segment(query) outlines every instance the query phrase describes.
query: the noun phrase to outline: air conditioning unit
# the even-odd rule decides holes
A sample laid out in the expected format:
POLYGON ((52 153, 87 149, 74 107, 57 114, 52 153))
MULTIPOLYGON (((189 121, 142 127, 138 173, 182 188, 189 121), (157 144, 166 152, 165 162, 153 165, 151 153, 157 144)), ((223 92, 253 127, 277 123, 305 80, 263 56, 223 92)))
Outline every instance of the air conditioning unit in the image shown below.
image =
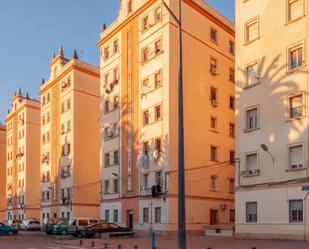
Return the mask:
POLYGON ((293 169, 298 169, 303 168, 303 164, 299 163, 300 164, 292 164, 291 167, 293 169))
POLYGON ((247 174, 250 175, 259 175, 260 174, 260 170, 258 169, 251 169, 247 171, 247 174))
POLYGON ((158 150, 154 150, 153 153, 153 157, 155 160, 159 159, 160 155, 159 151, 158 150))
POLYGON ((225 203, 221 203, 220 205, 220 209, 223 210, 225 210, 227 206, 225 203))

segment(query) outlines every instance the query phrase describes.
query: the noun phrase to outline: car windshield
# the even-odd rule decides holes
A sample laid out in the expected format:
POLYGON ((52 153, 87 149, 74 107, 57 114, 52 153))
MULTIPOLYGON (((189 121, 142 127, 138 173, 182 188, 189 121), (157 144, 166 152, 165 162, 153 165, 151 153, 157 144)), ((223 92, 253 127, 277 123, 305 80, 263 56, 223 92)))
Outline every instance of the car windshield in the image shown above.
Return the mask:
POLYGON ((88 221, 86 220, 79 220, 78 223, 80 226, 87 226, 88 225, 88 221))

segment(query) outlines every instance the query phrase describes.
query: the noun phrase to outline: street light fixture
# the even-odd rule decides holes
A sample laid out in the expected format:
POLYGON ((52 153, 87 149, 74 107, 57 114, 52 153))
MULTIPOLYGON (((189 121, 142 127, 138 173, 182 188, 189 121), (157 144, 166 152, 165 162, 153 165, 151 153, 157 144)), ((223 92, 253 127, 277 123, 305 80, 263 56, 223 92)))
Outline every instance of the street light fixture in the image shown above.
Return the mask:
POLYGON ((275 158, 272 154, 272 153, 269 152, 269 149, 267 145, 263 144, 260 145, 260 146, 272 159, 273 172, 273 176, 272 179, 274 183, 275 180, 275 158))
POLYGON ((176 22, 178 24, 179 32, 179 62, 178 85, 178 249, 186 249, 186 211, 185 188, 185 175, 184 152, 184 122, 183 99, 183 54, 182 23, 182 0, 177 0, 179 1, 178 18, 164 1, 165 0, 161 0, 164 6, 176 22))

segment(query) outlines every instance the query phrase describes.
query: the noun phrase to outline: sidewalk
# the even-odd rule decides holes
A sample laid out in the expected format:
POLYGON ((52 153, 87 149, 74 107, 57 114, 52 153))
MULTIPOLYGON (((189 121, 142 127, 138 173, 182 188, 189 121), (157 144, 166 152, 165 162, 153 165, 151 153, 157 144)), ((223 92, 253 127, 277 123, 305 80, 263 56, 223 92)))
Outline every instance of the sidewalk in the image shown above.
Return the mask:
MULTIPOLYGON (((259 249, 309 249, 309 242, 286 241, 264 240, 245 240, 230 238, 213 237, 195 236, 189 236, 187 239, 187 249, 209 249, 207 248, 216 249, 250 249, 254 248, 259 249)), ((138 246, 137 249, 151 249, 151 237, 142 237, 140 238, 115 238, 106 240, 98 239, 82 239, 83 243, 82 247, 91 248, 97 248, 104 249, 104 242, 109 244, 108 249, 118 249, 118 246, 121 245, 121 249, 135 249, 134 246, 138 246), (95 247, 91 247, 91 242, 95 242, 95 247)), ((170 237, 162 236, 157 238, 157 244, 156 242, 157 249, 177 249, 177 236, 170 237)), ((63 244, 68 245, 75 246, 79 246, 80 240, 71 240, 69 241, 63 241, 63 244)))

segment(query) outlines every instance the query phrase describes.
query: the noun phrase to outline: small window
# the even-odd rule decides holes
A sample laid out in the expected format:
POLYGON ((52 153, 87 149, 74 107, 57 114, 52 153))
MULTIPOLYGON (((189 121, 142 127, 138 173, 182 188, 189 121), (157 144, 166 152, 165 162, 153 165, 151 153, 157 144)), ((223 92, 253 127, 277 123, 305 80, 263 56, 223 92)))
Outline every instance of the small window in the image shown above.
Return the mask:
POLYGON ((247 66, 246 65, 245 72, 245 77, 246 75, 245 83, 245 87, 247 87, 258 83, 259 81, 259 66, 258 62, 255 62, 251 64, 247 66))
POLYGON ((159 138, 155 139, 155 150, 158 150, 156 151, 161 152, 161 140, 162 139, 159 138))
POLYGON ((118 221, 118 209, 114 209, 113 214, 113 222, 117 223, 118 221))
POLYGON ((113 181, 113 185, 114 191, 112 192, 117 193, 119 192, 119 183, 118 179, 114 179, 113 181))
POLYGON ((161 8, 157 8, 156 10, 155 8, 154 15, 154 19, 155 23, 160 21, 161 19, 161 8))
POLYGON ((149 183, 149 173, 148 175, 147 173, 143 175, 143 185, 146 189, 148 187, 149 183))
POLYGON ((296 96, 289 97, 289 106, 290 110, 289 113, 290 119, 292 119, 302 117, 304 116, 304 107, 303 94, 298 94, 300 95, 294 95, 296 96))
POLYGON ((229 71, 229 80, 234 83, 235 81, 235 72, 234 68, 230 68, 229 71))
POLYGON ((149 146, 149 142, 147 141, 148 142, 144 142, 143 145, 143 154, 147 156, 149 156, 150 149, 149 146))
POLYGON ((288 0, 288 11, 287 16, 288 14, 288 22, 290 22, 299 18, 303 16, 304 14, 304 4, 303 0, 288 0))
POLYGON ((217 118, 215 117, 211 117, 210 121, 210 125, 211 129, 212 129, 216 130, 217 128, 217 118))
POLYGON ((233 138, 235 137, 235 124, 230 123, 229 126, 229 136, 233 138))
POLYGON ((157 121, 161 119, 161 105, 159 105, 155 107, 155 121, 157 121))
POLYGON ((259 24, 258 17, 255 17, 255 18, 246 23, 245 28, 245 39, 246 43, 247 43, 259 38, 259 24))
POLYGON ((235 180, 233 179, 229 179, 229 191, 230 193, 234 193, 235 189, 235 180))
POLYGON ((109 185, 111 183, 107 180, 105 181, 104 182, 104 193, 109 193, 109 185))
POLYGON ((289 203, 289 219, 290 223, 304 222, 303 221, 303 200, 290 200, 289 203))
POLYGON ((230 40, 229 43, 229 51, 233 56, 235 53, 235 43, 234 42, 230 40))
POLYGON ((304 63, 304 52, 303 43, 302 43, 298 45, 290 48, 288 50, 288 68, 289 70, 293 70, 298 68, 302 66, 304 63))
POLYGON ((216 191, 217 189, 217 176, 211 176, 210 179, 210 190, 212 191, 216 191))
POLYGON ((149 110, 147 110, 143 112, 143 125, 145 125, 149 124, 149 110))
POLYGON ((119 151, 114 151, 114 165, 118 165, 119 163, 119 151))
POLYGON ((143 208, 143 223, 149 223, 149 208, 145 207, 147 208, 143 208))
POLYGON ((258 108, 253 108, 246 111, 246 130, 249 131, 255 129, 259 128, 258 127, 258 108))
POLYGON ((110 155, 111 154, 107 153, 104 155, 104 159, 105 167, 109 167, 110 165, 110 155))
POLYGON ((246 155, 246 169, 247 171, 254 170, 258 168, 257 153, 251 153, 246 155))
POLYGON ((127 11, 128 15, 129 14, 131 13, 133 9, 132 4, 132 0, 128 0, 127 11))
POLYGON ((143 48, 142 51, 142 61, 143 63, 147 62, 149 58, 148 59, 149 54, 149 50, 147 46, 146 48, 143 48))
POLYGON ((233 110, 235 109, 235 98, 232 96, 230 96, 229 101, 229 108, 233 110))
POLYGON ((149 27, 150 29, 149 20, 148 16, 145 16, 142 21, 142 25, 144 26, 142 26, 144 31, 146 31, 149 27))
POLYGON ((218 154, 217 156, 218 152, 218 148, 215 146, 211 146, 211 161, 218 161, 218 154))
POLYGON ((107 48, 104 48, 104 59, 108 59, 109 57, 109 47, 105 47, 107 48))
POLYGON ((216 107, 218 103, 217 102, 217 89, 212 87, 210 90, 210 95, 211 105, 215 107, 216 107))
POLYGON ((155 223, 161 223, 161 207, 156 207, 155 210, 155 223))
POLYGON ((162 51, 162 43, 161 39, 160 39, 156 41, 154 45, 155 49, 155 55, 159 55, 162 51))
POLYGON ((119 52, 119 44, 118 40, 115 40, 113 43, 113 48, 114 52, 113 50, 114 54, 119 52))
POLYGON ((235 152, 231 150, 230 149, 229 156, 230 160, 229 158, 230 161, 230 164, 234 164, 235 162, 235 152))
POLYGON ((160 71, 156 73, 155 74, 155 88, 157 88, 161 86, 162 86, 162 82, 160 81, 162 81, 161 77, 162 79, 161 75, 161 71, 160 71))
POLYGON ((289 169, 300 169, 304 168, 304 151, 303 146, 304 145, 301 144, 297 145, 289 146, 289 169))
POLYGON ((213 75, 217 75, 217 60, 213 58, 211 58, 210 61, 210 73, 213 75))
POLYGON ((212 41, 217 42, 217 30, 216 30, 213 28, 211 28, 210 31, 210 37, 212 41))
POLYGON ((105 210, 105 221, 108 222, 109 220, 109 210, 107 210, 109 209, 105 210))
POLYGON ((256 223, 257 221, 257 202, 247 202, 246 205, 246 222, 249 223, 256 223))

